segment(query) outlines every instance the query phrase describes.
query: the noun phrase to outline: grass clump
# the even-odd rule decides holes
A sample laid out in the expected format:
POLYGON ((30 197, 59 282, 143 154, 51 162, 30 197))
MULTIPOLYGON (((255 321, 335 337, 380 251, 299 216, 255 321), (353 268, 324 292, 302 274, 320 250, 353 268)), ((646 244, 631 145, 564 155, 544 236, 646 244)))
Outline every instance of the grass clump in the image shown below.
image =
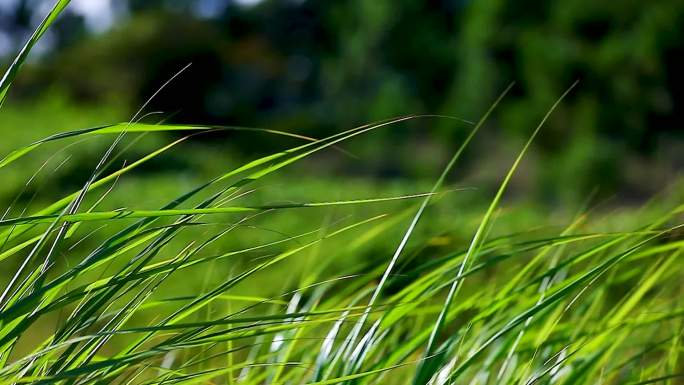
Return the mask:
MULTIPOLYGON (((0 259, 4 266, 0 306, 0 384, 50 384, 191 384, 195 383, 286 384, 433 384, 476 383, 481 384, 680 383, 684 308, 682 304, 682 187, 678 187, 642 208, 619 213, 599 213, 583 207, 559 229, 549 217, 531 229, 502 208, 501 200, 520 162, 549 114, 538 125, 484 208, 448 212, 449 221, 436 229, 428 225, 438 209, 461 193, 444 187, 447 177, 497 104, 497 99, 471 131, 429 190, 378 196, 347 196, 342 199, 279 203, 250 201, 250 193, 268 176, 284 173, 294 164, 351 139, 419 116, 402 117, 358 127, 323 139, 297 137, 301 144, 230 169, 152 207, 136 207, 135 196, 115 198, 117 183, 191 139, 193 134, 217 129, 251 131, 256 135, 294 135, 280 132, 232 127, 153 125, 132 122, 61 133, 8 152, 0 162, 0 171, 19 166, 24 157, 39 154, 44 145, 58 145, 90 136, 114 139, 81 187, 34 210, 20 193, 0 220, 0 259), (170 131, 191 135, 164 144, 130 162, 118 163, 128 136, 170 131), (516 231, 501 232, 496 224, 510 222, 516 231), (111 199, 123 199, 127 207, 111 207, 111 199), (231 238, 250 240, 230 248, 231 238), (278 229, 269 228, 275 218, 283 225, 278 229)), ((33 42, 33 38, 4 77, 0 90, 2 99, 33 42)), ((33 37, 38 37, 69 1, 60 1, 33 37)), ((299 183, 291 174, 284 183, 299 183)), ((30 185, 36 175, 25 174, 30 185)))

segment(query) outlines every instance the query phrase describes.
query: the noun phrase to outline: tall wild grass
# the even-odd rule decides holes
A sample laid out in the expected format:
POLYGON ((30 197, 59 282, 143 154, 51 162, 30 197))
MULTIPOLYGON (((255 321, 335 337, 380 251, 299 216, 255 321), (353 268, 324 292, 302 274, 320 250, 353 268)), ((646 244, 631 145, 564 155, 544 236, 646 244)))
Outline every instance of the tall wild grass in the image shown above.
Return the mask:
MULTIPOLYGON (((549 109, 515 159, 483 209, 474 216, 450 212, 451 227, 430 232, 416 230, 431 220, 432 208, 460 193, 443 185, 506 91, 476 124, 468 126, 470 134, 456 149, 430 190, 397 195, 324 199, 309 202, 255 203, 246 199, 256 183, 324 150, 334 150, 347 141, 405 121, 430 117, 406 116, 357 127, 320 140, 271 130, 139 123, 144 107, 130 122, 60 133, 17 149, 4 149, 0 170, 20 166, 24 157, 43 154, 48 145, 61 146, 89 137, 106 137, 111 143, 77 189, 39 209, 22 210, 22 198, 9 203, 0 223, 0 260, 4 264, 0 300, 0 383, 5 384, 453 384, 682 384, 682 338, 684 331, 684 278, 681 187, 661 196, 642 208, 604 213, 584 207, 560 229, 549 221, 503 233, 495 229, 507 188, 530 145, 570 88, 549 109), (246 135, 282 135, 301 141, 297 146, 230 168, 172 199, 159 199, 154 207, 138 207, 135 196, 126 197, 126 208, 103 209, 118 182, 202 132, 214 130, 244 130, 246 135), (306 211, 360 206, 353 216, 331 216, 306 228, 290 228, 289 232, 239 248, 226 249, 222 240, 252 231, 275 215, 298 217, 306 211), (184 136, 121 166, 119 159, 127 136, 174 131, 184 136), (360 251, 391 243, 391 252, 366 261, 356 258, 360 251), (449 235, 453 228, 466 229, 467 238, 455 239, 449 235)), ((0 104, 32 47, 69 1, 59 0, 4 75, 0 87, 0 104)), ((29 183, 41 170, 24 170, 29 183)), ((300 183, 291 174, 287 183, 300 183)), ((328 191, 345 189, 337 184, 328 191)))

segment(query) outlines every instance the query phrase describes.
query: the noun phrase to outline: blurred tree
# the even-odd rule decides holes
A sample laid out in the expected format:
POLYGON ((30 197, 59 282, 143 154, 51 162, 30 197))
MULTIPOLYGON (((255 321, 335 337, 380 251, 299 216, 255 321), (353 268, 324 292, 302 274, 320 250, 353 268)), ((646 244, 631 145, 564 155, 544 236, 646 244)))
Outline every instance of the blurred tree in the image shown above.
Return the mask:
MULTIPOLYGON (((679 154, 684 139, 680 128, 682 97, 681 71, 684 3, 679 0, 603 2, 588 0, 570 0, 561 2, 433 0, 371 1, 263 1, 248 7, 242 2, 211 0, 128 0, 129 15, 108 33, 83 38, 82 21, 65 18, 57 32, 63 41, 50 60, 28 72, 23 79, 24 90, 36 90, 49 83, 67 90, 79 101, 124 101, 133 109, 142 103, 159 85, 190 61, 194 66, 154 101, 152 108, 172 114, 175 121, 250 125, 311 132, 319 136, 358 124, 402 114, 441 113, 476 120, 508 82, 516 81, 518 85, 497 111, 496 130, 489 129, 488 139, 497 143, 518 142, 527 136, 554 100, 577 78, 582 82, 552 118, 539 140, 542 184, 554 194, 565 191, 561 176, 571 177, 577 191, 587 191, 597 184, 616 186, 628 179, 621 165, 634 154, 654 158, 660 153, 679 154)), ((431 124, 437 130, 386 130, 374 137, 371 145, 411 152, 413 147, 426 145, 439 155, 442 142, 462 139, 464 130, 449 120, 431 124)), ((21 0, 15 11, 17 24, 26 23, 27 3, 21 0)), ((415 164, 409 156, 390 163, 415 164)), ((677 168, 682 158, 664 160, 677 168)), ((379 150, 375 163, 387 163, 379 150)))

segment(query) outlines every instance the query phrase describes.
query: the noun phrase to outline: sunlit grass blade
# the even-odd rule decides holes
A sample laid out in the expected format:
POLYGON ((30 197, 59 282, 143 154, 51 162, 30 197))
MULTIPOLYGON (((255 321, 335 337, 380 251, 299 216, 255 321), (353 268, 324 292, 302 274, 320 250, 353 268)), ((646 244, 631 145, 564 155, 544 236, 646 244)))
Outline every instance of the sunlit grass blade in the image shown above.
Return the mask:
POLYGON ((49 13, 44 18, 17 55, 0 80, 0 106, 1 108, 6 98, 7 93, 19 70, 26 60, 31 50, 34 46, 69 3, 71 0, 57 0, 49 13))

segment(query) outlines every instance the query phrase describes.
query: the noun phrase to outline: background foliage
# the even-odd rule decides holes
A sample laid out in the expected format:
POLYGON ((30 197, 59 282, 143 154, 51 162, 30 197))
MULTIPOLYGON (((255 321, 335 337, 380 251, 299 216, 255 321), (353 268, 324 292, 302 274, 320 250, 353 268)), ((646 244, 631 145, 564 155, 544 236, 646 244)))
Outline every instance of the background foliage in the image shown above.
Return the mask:
MULTIPOLYGON (((502 102, 487 141, 478 145, 492 162, 483 166, 483 156, 467 164, 479 169, 496 167, 502 160, 497 154, 513 152, 555 98, 576 79, 581 83, 550 121, 536 147, 543 169, 529 168, 536 182, 524 191, 548 202, 579 199, 596 187, 605 197, 620 191, 622 200, 644 199, 663 187, 682 166, 682 81, 681 77, 684 6, 677 0, 606 2, 575 0, 565 2, 441 1, 262 1, 248 5, 226 1, 130 1, 112 2, 108 7, 116 25, 98 32, 89 27, 93 19, 69 10, 55 25, 41 59, 31 62, 14 91, 15 100, 34 100, 50 87, 76 106, 115 105, 123 116, 137 109, 163 82, 189 62, 192 67, 152 102, 150 109, 163 111, 167 121, 268 127, 320 136, 365 123, 405 114, 444 114, 475 121, 510 81, 517 82, 512 94, 502 102)), ((444 121, 415 123, 410 129, 385 130, 364 143, 375 150, 364 153, 366 174, 372 177, 423 177, 440 164, 447 149, 466 136, 462 125, 444 121), (421 162, 391 155, 417 152, 421 153, 421 162)), ((17 0, 2 10, 5 36, 23 36, 41 11, 28 0, 17 0)), ((226 140, 233 152, 244 154, 253 150, 238 138, 226 140)), ((261 146, 268 151, 279 147, 267 140, 261 146)), ((36 122, 27 131, 38 131, 43 124, 36 122)), ((341 171, 358 174, 358 167, 341 171)))

